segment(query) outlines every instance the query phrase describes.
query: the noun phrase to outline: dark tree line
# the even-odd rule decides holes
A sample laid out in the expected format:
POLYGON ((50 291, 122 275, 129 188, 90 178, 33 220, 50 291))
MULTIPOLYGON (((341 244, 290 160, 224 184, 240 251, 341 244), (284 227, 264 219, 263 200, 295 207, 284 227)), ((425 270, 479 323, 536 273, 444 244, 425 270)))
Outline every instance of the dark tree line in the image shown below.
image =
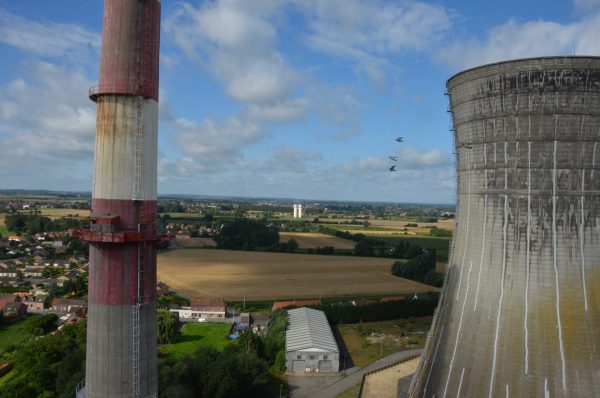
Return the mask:
POLYGON ((5 222, 7 229, 18 234, 26 234, 31 235, 38 233, 56 231, 64 231, 72 228, 76 228, 80 226, 80 221, 75 218, 62 217, 52 221, 49 217, 47 217, 37 214, 27 214, 20 213, 16 214, 8 214, 5 218, 5 222))
POLYGON ((442 287, 444 275, 436 272, 436 255, 434 250, 428 250, 406 262, 397 261, 392 265, 391 270, 392 274, 396 276, 421 282, 439 287, 442 287))
POLYGON ((247 219, 235 219, 234 221, 223 226, 219 232, 212 237, 220 248, 229 249, 240 249, 244 250, 265 249, 269 249, 279 244, 279 234, 276 230, 269 227, 263 223, 247 219))
POLYGON ((437 306, 439 295, 436 293, 428 293, 416 299, 408 299, 396 301, 384 302, 380 302, 364 305, 355 306, 351 305, 325 304, 310 307, 323 311, 326 315, 330 323, 336 324, 349 323, 371 322, 413 317, 431 316, 437 306))

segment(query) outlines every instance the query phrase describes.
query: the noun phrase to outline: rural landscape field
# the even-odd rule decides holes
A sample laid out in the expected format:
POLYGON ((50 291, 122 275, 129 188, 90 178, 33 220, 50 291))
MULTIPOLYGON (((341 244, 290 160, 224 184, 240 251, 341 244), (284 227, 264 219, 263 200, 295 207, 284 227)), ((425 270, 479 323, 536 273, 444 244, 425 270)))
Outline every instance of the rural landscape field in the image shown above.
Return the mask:
POLYGON ((226 300, 238 301, 244 298, 249 301, 258 300, 286 299, 352 295, 389 295, 424 292, 438 289, 432 287, 393 276, 389 271, 394 259, 341 256, 309 255, 281 253, 189 249, 178 249, 159 253, 157 260, 157 278, 175 289, 196 297, 211 296, 222 297, 226 300))
POLYGON ((280 242, 284 242, 290 239, 296 240, 300 249, 308 248, 312 248, 329 246, 338 249, 352 250, 355 246, 355 242, 349 240, 336 237, 320 233, 283 232, 279 232, 280 242))

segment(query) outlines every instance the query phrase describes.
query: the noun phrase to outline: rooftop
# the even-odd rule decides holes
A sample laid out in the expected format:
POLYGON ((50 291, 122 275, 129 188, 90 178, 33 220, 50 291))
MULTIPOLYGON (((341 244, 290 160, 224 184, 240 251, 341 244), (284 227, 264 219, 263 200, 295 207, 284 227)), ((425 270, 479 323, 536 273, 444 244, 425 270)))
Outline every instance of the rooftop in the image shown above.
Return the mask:
POLYGON ((311 349, 319 349, 327 351, 339 352, 338 347, 324 312, 317 310, 303 307, 290 310, 288 310, 289 321, 286 333, 286 351, 291 351, 311 349))

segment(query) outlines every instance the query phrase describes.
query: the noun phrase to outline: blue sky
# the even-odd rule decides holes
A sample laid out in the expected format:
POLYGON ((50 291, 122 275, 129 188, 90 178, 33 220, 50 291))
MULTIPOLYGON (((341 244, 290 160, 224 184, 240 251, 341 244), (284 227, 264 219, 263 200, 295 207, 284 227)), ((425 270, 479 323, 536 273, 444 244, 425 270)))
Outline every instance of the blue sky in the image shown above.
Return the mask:
MULTIPOLYGON (((158 193, 166 193, 402 202, 450 203, 454 201, 454 177, 450 123, 444 91, 446 79, 464 68, 514 58, 551 55, 600 55, 600 0, 483 2, 472 0, 440 2, 373 0, 264 0, 163 1, 162 9, 158 193), (398 157, 397 173, 388 172, 390 154, 398 157), (399 135, 406 137, 401 145, 393 140, 399 135)), ((0 4, 0 188, 90 190, 95 126, 95 106, 87 97, 87 89, 97 81, 103 2, 96 0, 63 0, 59 1, 3 0, 0 4)))

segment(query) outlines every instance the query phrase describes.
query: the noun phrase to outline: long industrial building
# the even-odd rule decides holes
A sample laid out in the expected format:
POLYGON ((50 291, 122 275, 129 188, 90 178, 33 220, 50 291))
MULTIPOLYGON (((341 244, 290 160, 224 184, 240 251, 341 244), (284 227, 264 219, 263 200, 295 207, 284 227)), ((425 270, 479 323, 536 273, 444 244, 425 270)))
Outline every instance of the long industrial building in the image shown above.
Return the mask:
POLYGON ((330 326, 323 311, 302 307, 286 311, 288 315, 288 326, 286 331, 285 352, 287 370, 297 372, 339 372, 339 350, 330 326))
POLYGON ((90 90, 90 98, 97 103, 97 120, 92 198, 91 226, 89 230, 80 231, 80 237, 90 243, 89 295, 85 387, 77 390, 77 397, 96 398, 157 397, 156 288, 156 196, 160 4, 160 0, 105 0, 104 9, 99 84, 90 90))
POLYGON ((510 61, 474 68, 455 75, 447 83, 457 156, 457 218, 444 289, 419 368, 412 381, 409 397, 600 397, 600 87, 600 57, 548 57, 510 61))

